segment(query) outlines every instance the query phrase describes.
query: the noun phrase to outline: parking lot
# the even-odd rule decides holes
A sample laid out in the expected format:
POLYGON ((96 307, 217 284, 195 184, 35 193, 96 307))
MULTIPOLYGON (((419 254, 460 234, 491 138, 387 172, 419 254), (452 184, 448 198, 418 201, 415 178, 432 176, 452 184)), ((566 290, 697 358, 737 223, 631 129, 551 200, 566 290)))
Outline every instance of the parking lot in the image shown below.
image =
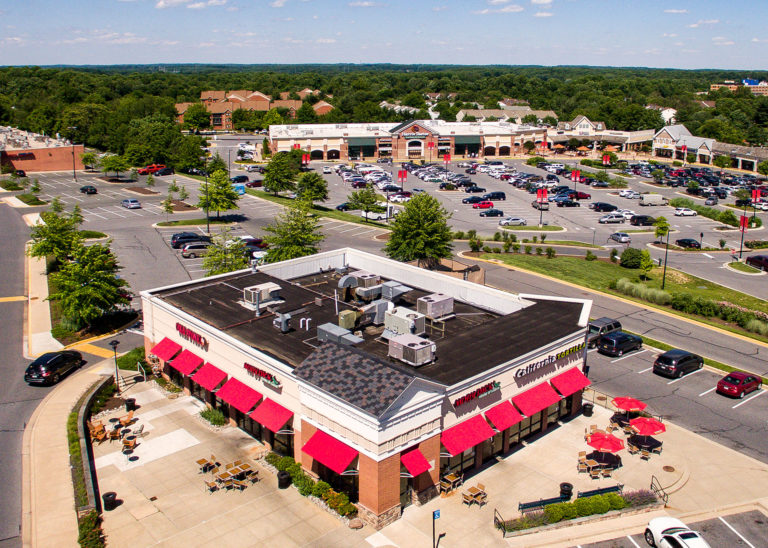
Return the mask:
MULTIPOLYGON (((768 547, 768 517, 757 511, 749 511, 686 524, 693 530, 698 531, 713 548, 731 546, 745 546, 753 548, 763 548, 768 547)), ((580 548, 638 548, 648 546, 643 537, 643 533, 636 534, 595 543, 580 545, 580 548)))

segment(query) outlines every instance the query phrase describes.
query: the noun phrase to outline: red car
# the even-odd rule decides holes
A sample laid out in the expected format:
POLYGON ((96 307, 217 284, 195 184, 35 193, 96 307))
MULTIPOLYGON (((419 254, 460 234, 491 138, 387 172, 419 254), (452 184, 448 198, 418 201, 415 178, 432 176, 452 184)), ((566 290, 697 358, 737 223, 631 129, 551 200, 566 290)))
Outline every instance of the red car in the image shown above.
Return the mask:
POLYGON ((586 199, 588 200, 591 199, 591 195, 587 193, 579 191, 572 191, 570 195, 571 199, 579 200, 586 199))
POLYGON ((263 181, 261 180, 253 180, 255 181, 250 181, 246 183, 245 182, 245 187, 248 188, 257 188, 262 187, 263 181))
POLYGON ((504 174, 500 175, 499 179, 503 181, 507 181, 511 179, 511 175, 509 174, 504 174))
POLYGON ((152 173, 152 174, 156 173, 161 170, 166 168, 166 166, 162 164, 152 164, 138 170, 138 175, 146 175, 152 173))
POLYGON ((761 381, 758 376, 752 374, 735 371, 730 373, 718 382, 716 391, 721 394, 734 397, 743 398, 748 393, 760 389, 761 381))
POLYGON ((486 209, 493 208, 494 206, 493 202, 486 200, 479 202, 472 205, 473 209, 486 209))

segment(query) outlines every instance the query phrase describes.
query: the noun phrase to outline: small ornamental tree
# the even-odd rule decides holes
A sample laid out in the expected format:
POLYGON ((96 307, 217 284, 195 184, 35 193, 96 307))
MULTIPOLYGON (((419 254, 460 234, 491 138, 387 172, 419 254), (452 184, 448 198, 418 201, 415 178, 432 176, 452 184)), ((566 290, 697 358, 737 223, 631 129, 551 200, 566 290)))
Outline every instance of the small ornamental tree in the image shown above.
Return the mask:
POLYGON ((628 247, 621 255, 620 258, 620 266, 627 268, 633 269, 637 269, 641 267, 641 263, 642 253, 640 249, 628 247))
POLYGON ((189 194, 185 186, 182 186, 179 191, 179 199, 183 201, 189 198, 189 194))
POLYGON ((218 152, 208 161, 206 170, 209 174, 213 174, 217 171, 223 171, 228 174, 228 168, 227 164, 221 157, 218 152))
POLYGON ((86 168, 88 170, 92 169, 96 166, 97 162, 97 157, 95 153, 91 152, 85 152, 80 155, 81 161, 86 168))
POLYGON ((51 211, 58 214, 63 212, 64 210, 64 206, 59 197, 54 197, 51 202, 50 205, 50 211, 51 211))
POLYGON ((218 219, 220 212, 238 208, 237 202, 240 197, 232 185, 225 171, 219 169, 208 178, 208 183, 200 187, 199 201, 197 207, 207 211, 215 211, 218 219))
POLYGON ((415 196, 405 204, 404 208, 394 219, 391 224, 392 230, 384 250, 391 259, 407 262, 415 260, 419 261, 436 262, 440 259, 450 257, 452 248, 452 234, 447 222, 451 216, 436 198, 426 193, 422 193, 415 196))
POLYGON ((146 186, 151 188, 155 186, 155 181, 153 176, 152 173, 149 173, 145 182, 146 186))
POLYGON ((640 264, 640 268, 642 271, 642 277, 647 280, 651 271, 655 265, 653 260, 648 250, 642 250, 641 255, 640 264))
POLYGON ((291 204, 275 217, 275 221, 263 229, 271 234, 265 238, 270 246, 267 251, 266 262, 277 262, 315 254, 319 251, 319 244, 325 237, 320 231, 318 218, 310 213, 310 205, 307 201, 297 200, 291 204))
POLYGON ((347 198, 349 208, 355 210, 360 210, 364 212, 366 221, 368 220, 368 213, 375 212, 381 212, 385 208, 379 205, 377 193, 372 188, 368 186, 360 190, 352 192, 347 198))
POLYGON ((203 268, 208 276, 226 273, 247 268, 249 264, 243 241, 232 237, 230 229, 226 229, 220 233, 213 236, 211 245, 207 248, 203 263, 203 268))
POLYGON ((656 219, 654 223, 655 229, 655 236, 660 242, 667 235, 670 229, 669 223, 665 217, 661 216, 656 219))
POLYGON ((283 191, 291 191, 295 190, 295 180, 297 172, 288 153, 281 152, 274 155, 265 170, 265 175, 263 183, 264 188, 267 192, 271 192, 275 195, 283 191))
POLYGON ((329 196, 327 183, 323 177, 314 171, 310 171, 301 174, 298 179, 297 188, 297 194, 300 199, 309 201, 312 204, 317 201, 326 201, 329 196))

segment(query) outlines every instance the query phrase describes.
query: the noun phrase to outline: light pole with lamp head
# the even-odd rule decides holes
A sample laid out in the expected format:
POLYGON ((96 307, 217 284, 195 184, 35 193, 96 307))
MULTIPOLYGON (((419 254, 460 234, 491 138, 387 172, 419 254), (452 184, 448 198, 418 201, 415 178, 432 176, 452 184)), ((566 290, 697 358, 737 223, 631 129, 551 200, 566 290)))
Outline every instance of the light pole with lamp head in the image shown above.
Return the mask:
POLYGON ((118 340, 113 339, 109 344, 112 348, 114 353, 115 371, 115 382, 117 389, 118 396, 121 393, 119 383, 119 375, 118 368, 117 355, 116 350, 119 344, 118 340))
POLYGON ((665 282, 667 265, 668 250, 669 244, 670 230, 668 227, 667 232, 667 237, 665 249, 664 264, 663 273, 663 277, 661 289, 664 290, 665 286, 665 282))
MULTIPOLYGON (((75 160, 75 150, 74 135, 71 136, 72 148, 72 162, 73 178, 76 183, 77 181, 76 172, 75 165, 76 167, 75 160)), ((66 129, 70 130, 74 130, 73 131, 78 129, 77 126, 71 126, 66 129)))

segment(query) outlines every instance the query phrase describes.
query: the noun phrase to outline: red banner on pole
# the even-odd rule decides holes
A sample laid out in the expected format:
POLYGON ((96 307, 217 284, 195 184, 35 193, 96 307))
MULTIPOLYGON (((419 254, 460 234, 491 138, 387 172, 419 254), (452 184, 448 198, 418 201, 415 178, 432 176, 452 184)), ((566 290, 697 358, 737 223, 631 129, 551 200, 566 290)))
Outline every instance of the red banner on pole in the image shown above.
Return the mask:
POLYGON ((451 155, 449 154, 445 154, 443 157, 444 162, 447 164, 451 161, 451 155))
POLYGON ((759 203, 761 200, 761 192, 759 189, 756 189, 752 190, 752 199, 753 203, 759 203))
POLYGON ((684 154, 687 150, 687 145, 682 145, 681 148, 681 150, 684 154))
POLYGON ((298 144, 293 144, 293 149, 297 149, 296 150, 300 149, 300 145, 298 144))
POLYGON ((743 215, 741 216, 740 217, 740 231, 743 233, 747 231, 748 223, 748 217, 743 215))
POLYGON ((407 180, 407 171, 405 170, 398 170, 398 182, 403 183, 407 180))
POLYGON ((430 141, 427 144, 427 146, 429 149, 433 149, 435 145, 436 144, 432 141, 430 141))
POLYGON ((543 203, 547 201, 547 189, 545 188, 541 188, 537 190, 537 199, 538 203, 543 203))

